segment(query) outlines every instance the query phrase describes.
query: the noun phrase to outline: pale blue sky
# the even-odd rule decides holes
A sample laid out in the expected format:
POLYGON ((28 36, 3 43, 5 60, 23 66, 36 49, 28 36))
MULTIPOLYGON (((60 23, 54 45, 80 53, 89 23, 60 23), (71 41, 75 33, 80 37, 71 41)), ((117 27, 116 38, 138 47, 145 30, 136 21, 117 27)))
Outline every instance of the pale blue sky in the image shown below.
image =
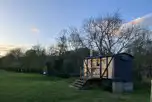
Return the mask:
POLYGON ((105 15, 108 13, 112 13, 117 10, 119 9, 123 19, 127 21, 133 20, 133 19, 144 16, 148 14, 152 13, 152 0, 0 0, 0 46, 3 46, 1 49, 5 46, 10 45, 16 45, 14 46, 21 45, 19 46, 26 45, 36 44, 38 40, 42 45, 50 45, 55 42, 54 40, 57 35, 61 30, 70 26, 73 26, 80 27, 84 19, 85 19, 98 16, 105 15), (33 29, 35 31, 30 31, 33 29))

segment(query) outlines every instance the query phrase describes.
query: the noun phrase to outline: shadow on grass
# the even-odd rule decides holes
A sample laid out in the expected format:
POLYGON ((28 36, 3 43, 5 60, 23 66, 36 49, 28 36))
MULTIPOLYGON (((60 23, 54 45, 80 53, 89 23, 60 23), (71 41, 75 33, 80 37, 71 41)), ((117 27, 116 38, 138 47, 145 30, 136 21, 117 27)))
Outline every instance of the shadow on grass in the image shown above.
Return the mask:
POLYGON ((22 76, 15 76, 11 78, 14 78, 16 80, 22 80, 26 81, 24 80, 29 81, 58 81, 63 80, 63 78, 55 77, 48 76, 42 75, 28 75, 30 76, 24 75, 26 76, 22 75, 24 76, 20 75, 22 76))
POLYGON ((16 73, 14 74, 12 74, 11 79, 22 81, 48 81, 53 82, 60 81, 64 81, 68 83, 73 83, 71 82, 76 81, 74 80, 78 78, 73 77, 65 78, 53 76, 49 76, 40 74, 35 74, 27 73, 29 74, 25 73, 17 73, 19 74, 16 73))
POLYGON ((73 77, 65 78, 61 77, 51 76, 41 74, 29 73, 21 73, 13 72, 2 70, 0 70, 0 76, 3 77, 7 78, 13 81, 28 81, 26 82, 31 81, 52 81, 50 82, 54 81, 53 82, 59 81, 63 81, 62 80, 68 83, 72 83, 76 78, 77 80, 77 77, 73 77))

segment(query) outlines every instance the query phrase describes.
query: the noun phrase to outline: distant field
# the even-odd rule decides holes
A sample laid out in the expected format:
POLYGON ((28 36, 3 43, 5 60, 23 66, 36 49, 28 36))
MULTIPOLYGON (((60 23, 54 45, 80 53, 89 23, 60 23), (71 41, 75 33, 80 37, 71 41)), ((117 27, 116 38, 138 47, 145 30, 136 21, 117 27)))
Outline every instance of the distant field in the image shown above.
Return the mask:
POLYGON ((72 80, 74 79, 67 79, 55 78, 47 77, 42 75, 34 74, 29 74, 17 73, 2 71, 0 69, 0 102, 149 102, 150 96, 148 91, 142 89, 134 92, 135 93, 129 94, 124 94, 122 95, 114 94, 104 91, 95 89, 93 90, 88 90, 82 91, 74 89, 69 87, 70 82, 74 81, 72 80))

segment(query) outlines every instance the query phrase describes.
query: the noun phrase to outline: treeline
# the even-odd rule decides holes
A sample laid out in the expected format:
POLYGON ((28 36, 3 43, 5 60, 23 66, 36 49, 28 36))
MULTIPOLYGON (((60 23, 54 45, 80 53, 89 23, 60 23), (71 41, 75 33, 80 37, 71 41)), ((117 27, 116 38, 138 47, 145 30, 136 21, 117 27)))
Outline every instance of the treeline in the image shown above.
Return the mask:
POLYGON ((89 51, 87 48, 83 48, 79 49, 76 51, 66 51, 65 53, 58 55, 58 53, 55 54, 55 53, 52 54, 46 53, 45 49, 40 47, 40 45, 37 45, 32 48, 33 49, 27 50, 24 54, 20 48, 18 48, 11 50, 8 54, 1 58, 0 59, 0 68, 3 69, 10 71, 22 72, 39 73, 43 73, 44 69, 47 65, 48 62, 49 64, 49 68, 51 69, 46 69, 49 71, 48 74, 53 75, 66 75, 79 76, 80 69, 80 65, 81 67, 83 62, 84 57, 89 55, 89 51))
POLYGON ((151 59, 152 53, 152 45, 151 32, 148 28, 142 27, 138 25, 133 25, 130 23, 124 24, 124 22, 121 18, 117 12, 113 14, 101 17, 93 18, 87 20, 82 24, 82 28, 77 28, 73 27, 66 29, 62 30, 58 37, 56 41, 56 45, 51 46, 46 49, 39 45, 34 46, 30 49, 23 52, 21 48, 17 48, 10 51, 4 57, 0 58, 0 68, 7 70, 22 72, 35 72, 42 73, 46 65, 49 65, 49 74, 54 75, 52 74, 65 75, 80 75, 80 67, 83 67, 83 59, 89 55, 90 48, 94 52, 93 55, 109 55, 118 53, 123 52, 131 53, 134 57, 134 73, 135 77, 141 79, 144 77, 152 77, 151 69, 152 63, 151 65, 152 57, 151 59))

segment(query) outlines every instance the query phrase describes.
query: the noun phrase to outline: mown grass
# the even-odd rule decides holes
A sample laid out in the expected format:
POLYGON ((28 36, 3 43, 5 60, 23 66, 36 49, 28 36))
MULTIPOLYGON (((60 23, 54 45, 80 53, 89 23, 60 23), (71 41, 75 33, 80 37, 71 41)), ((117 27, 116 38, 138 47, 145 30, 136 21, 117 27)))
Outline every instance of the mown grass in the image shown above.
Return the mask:
POLYGON ((69 85, 73 80, 72 78, 68 79, 63 79, 59 78, 49 77, 37 74, 31 74, 17 73, 2 71, 0 69, 0 102, 149 102, 150 96, 148 90, 141 89, 129 94, 113 94, 109 92, 104 91, 99 89, 89 90, 79 90, 72 88, 69 87, 69 85))

